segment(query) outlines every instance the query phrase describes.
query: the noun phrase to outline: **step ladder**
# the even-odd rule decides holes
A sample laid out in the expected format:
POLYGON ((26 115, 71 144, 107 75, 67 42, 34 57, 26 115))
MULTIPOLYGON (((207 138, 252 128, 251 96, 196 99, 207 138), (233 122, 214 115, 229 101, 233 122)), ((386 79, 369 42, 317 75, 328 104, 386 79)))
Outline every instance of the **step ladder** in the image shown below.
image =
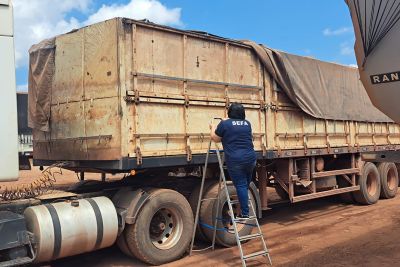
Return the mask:
POLYGON ((228 190, 227 183, 224 172, 223 161, 220 151, 217 144, 215 144, 216 150, 211 150, 212 141, 210 141, 207 151, 200 189, 199 197, 196 210, 195 221, 192 239, 190 247, 189 256, 191 256, 194 251, 203 251, 209 249, 215 250, 216 230, 227 230, 225 229, 217 229, 217 224, 218 218, 217 213, 219 209, 219 200, 217 203, 216 214, 214 214, 213 234, 212 242, 210 246, 202 249, 193 250, 193 249, 197 226, 199 222, 199 214, 202 201, 208 201, 218 199, 221 193, 226 194, 229 209, 229 213, 233 227, 237 244, 239 249, 242 266, 246 267, 246 261, 250 259, 262 256, 267 257, 267 258, 271 266, 272 263, 266 243, 260 227, 252 201, 249 200, 249 207, 251 211, 251 215, 244 220, 235 218, 232 205, 240 203, 237 199, 232 201, 228 190), (218 194, 216 198, 203 198, 203 193, 206 174, 210 153, 215 153, 217 157, 220 171, 218 194), (242 242, 259 238, 262 244, 262 250, 260 251, 245 255, 242 248, 242 242), (237 224, 243 224, 255 226, 258 232, 244 236, 239 236, 237 224))

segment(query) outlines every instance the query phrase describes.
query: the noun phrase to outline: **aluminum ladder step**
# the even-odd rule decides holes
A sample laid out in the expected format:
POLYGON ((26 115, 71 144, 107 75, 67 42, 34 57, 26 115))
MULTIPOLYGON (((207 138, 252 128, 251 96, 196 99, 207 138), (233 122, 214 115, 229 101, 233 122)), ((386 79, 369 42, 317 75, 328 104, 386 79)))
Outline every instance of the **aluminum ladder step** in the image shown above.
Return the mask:
POLYGON ((243 259, 246 260, 260 256, 267 256, 269 253, 266 251, 260 251, 256 252, 246 255, 243 256, 243 259))
POLYGON ((253 239, 259 238, 263 235, 260 233, 255 233, 257 234, 252 234, 239 237, 240 242, 241 241, 245 241, 253 239))
POLYGON ((237 222, 245 222, 250 220, 254 220, 257 219, 257 216, 250 216, 247 218, 235 218, 234 221, 237 222))

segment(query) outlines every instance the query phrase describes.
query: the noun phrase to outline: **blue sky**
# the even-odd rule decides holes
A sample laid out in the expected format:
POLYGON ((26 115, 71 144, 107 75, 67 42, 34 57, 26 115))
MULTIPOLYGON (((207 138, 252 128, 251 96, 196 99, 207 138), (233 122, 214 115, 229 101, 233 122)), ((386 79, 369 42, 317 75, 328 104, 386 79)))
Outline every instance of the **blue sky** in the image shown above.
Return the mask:
POLYGON ((250 39, 277 49, 300 55, 311 56, 319 59, 348 65, 356 63, 353 50, 354 37, 349 13, 344 0, 260 0, 256 1, 222 0, 203 0, 199 1, 179 0, 116 0, 112 1, 100 0, 82 0, 77 8, 74 0, 15 0, 15 6, 16 42, 17 52, 23 56, 17 56, 17 84, 20 90, 26 90, 28 68, 25 53, 30 44, 47 37, 67 31, 75 27, 80 27, 94 21, 114 15, 128 16, 134 18, 141 16, 148 16, 153 21, 184 29, 201 30, 214 34, 235 39, 250 39), (21 11, 23 2, 39 11, 54 14, 48 21, 42 19, 38 21, 34 16, 27 18, 29 13, 21 11), (35 35, 23 32, 26 24, 33 25, 31 30, 35 35), (52 5, 42 6, 47 1, 51 1, 52 5), (32 6, 34 2, 39 4, 32 6))

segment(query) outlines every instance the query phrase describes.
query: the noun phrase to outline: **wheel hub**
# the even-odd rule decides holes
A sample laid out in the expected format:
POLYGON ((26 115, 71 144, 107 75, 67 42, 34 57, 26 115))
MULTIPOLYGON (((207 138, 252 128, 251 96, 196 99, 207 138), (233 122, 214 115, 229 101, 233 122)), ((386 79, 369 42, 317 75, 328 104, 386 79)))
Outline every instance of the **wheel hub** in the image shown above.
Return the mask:
POLYGON ((149 230, 150 238, 154 246, 160 249, 168 249, 174 246, 179 240, 182 234, 183 225, 183 221, 179 214, 177 210, 170 208, 161 208, 154 214, 150 224, 149 230))
POLYGON ((166 225, 164 223, 160 223, 159 225, 159 229, 162 231, 164 231, 166 229, 166 225))

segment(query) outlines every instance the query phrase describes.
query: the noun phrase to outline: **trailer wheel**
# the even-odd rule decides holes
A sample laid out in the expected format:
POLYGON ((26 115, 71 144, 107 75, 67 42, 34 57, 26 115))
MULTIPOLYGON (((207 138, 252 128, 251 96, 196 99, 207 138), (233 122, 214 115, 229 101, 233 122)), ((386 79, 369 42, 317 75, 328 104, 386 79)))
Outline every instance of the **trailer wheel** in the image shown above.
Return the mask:
POLYGON ((383 198, 387 199, 395 197, 398 189, 399 181, 398 173, 396 165, 393 163, 387 162, 383 162, 378 165, 378 170, 380 175, 381 181, 381 190, 380 197, 383 198))
POLYGON ((354 198, 357 202, 361 204, 368 205, 375 204, 379 200, 381 188, 381 181, 379 173, 377 168, 372 162, 367 162, 363 167, 362 172, 358 179, 358 183, 360 186, 360 190, 353 193, 354 198))
MULTIPOLYGON (((197 206, 200 193, 200 188, 201 184, 199 183, 194 189, 190 195, 189 199, 189 203, 192 209, 193 215, 194 219, 196 215, 197 206)), ((208 240, 201 227, 198 225, 196 229, 196 238, 197 238, 203 241, 208 241, 208 240)), ((203 198, 205 197, 206 193, 211 185, 215 184, 215 180, 205 180, 203 191, 203 198)), ((200 208, 201 210, 203 207, 203 203, 200 208)))
POLYGON ((190 243, 193 230, 193 215, 189 204, 183 195, 175 191, 167 189, 154 189, 149 192, 150 196, 148 201, 144 205, 138 214, 137 219, 135 223, 127 226, 124 232, 127 246, 134 256, 148 264, 159 265, 179 259, 186 251, 190 243))
MULTIPOLYGON (((217 217, 222 219, 217 221, 217 227, 218 231, 216 233, 216 243, 222 246, 229 247, 237 245, 233 228, 230 218, 229 214, 229 210, 226 197, 223 191, 218 200, 217 199, 206 201, 200 212, 200 221, 208 226, 202 226, 202 230, 210 241, 212 240, 213 236, 213 229, 209 228, 214 226, 215 213, 217 206, 219 200, 219 209, 217 213, 217 217), (227 229, 224 232, 219 229, 227 229)), ((239 236, 250 235, 254 226, 248 225, 243 225, 237 224, 238 228, 239 236)), ((216 183, 207 191, 205 198, 216 198, 218 193, 218 183, 216 183)), ((228 190, 230 195, 236 195, 236 191, 233 185, 228 185, 228 190)), ((257 207, 253 196, 249 189, 249 197, 253 204, 253 207, 257 207)), ((235 215, 240 212, 240 206, 235 204, 233 207, 235 215)), ((250 208, 250 215, 254 215, 250 208)), ((225 190, 222 187, 221 190, 225 190)))

